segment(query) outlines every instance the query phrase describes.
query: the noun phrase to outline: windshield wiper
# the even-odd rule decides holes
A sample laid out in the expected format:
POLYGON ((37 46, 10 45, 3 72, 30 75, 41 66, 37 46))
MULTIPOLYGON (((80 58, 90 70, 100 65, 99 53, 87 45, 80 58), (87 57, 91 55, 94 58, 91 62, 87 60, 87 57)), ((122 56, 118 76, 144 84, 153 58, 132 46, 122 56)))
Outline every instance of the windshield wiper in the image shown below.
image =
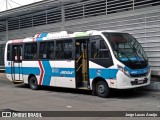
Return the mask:
POLYGON ((135 56, 137 60, 138 62, 139 60, 139 56, 136 51, 134 47, 132 46, 130 42, 128 42, 128 45, 132 48, 133 52, 133 53, 135 56))
MULTIPOLYGON (((145 61, 147 59, 142 55, 144 54, 139 54, 142 56, 145 61)), ((140 51, 138 52, 140 53, 140 51)), ((137 54, 137 53, 136 52, 136 54, 137 54)))
MULTIPOLYGON (((134 44, 133 45, 134 49, 137 55, 138 55, 135 49, 136 49, 134 46, 136 46, 134 45, 138 43, 137 42, 135 38, 133 36, 134 44)), ((142 59, 147 60, 144 56, 143 54, 139 54, 144 58, 142 59)), ((139 51, 138 49, 139 53, 141 53, 140 50, 139 51)), ((138 48, 143 49, 141 47, 138 48)), ((137 47, 138 47, 138 46, 137 45, 137 47)))
MULTIPOLYGON (((135 55, 137 59, 137 61, 142 61, 138 58, 142 58, 137 54, 136 48, 135 47, 130 44, 132 43, 129 43, 130 47, 132 48, 135 55)), ((142 59, 146 60, 144 56, 142 55, 144 54, 139 54, 144 58, 142 59)), ((141 52, 139 51, 138 49, 139 53, 141 52)))

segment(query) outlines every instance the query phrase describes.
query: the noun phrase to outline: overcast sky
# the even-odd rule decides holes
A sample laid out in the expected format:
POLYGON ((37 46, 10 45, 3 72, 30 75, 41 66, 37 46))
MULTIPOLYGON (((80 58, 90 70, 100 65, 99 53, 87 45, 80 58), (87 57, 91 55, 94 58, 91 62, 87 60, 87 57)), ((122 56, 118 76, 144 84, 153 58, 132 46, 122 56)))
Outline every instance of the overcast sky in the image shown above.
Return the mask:
MULTIPOLYGON (((14 8, 17 7, 28 4, 35 2, 41 1, 43 0, 8 0, 8 4, 7 5, 8 9, 14 8), (17 3, 18 3, 18 4, 17 5, 17 3)), ((0 11, 2 11, 6 10, 6 0, 0 0, 0 11)))

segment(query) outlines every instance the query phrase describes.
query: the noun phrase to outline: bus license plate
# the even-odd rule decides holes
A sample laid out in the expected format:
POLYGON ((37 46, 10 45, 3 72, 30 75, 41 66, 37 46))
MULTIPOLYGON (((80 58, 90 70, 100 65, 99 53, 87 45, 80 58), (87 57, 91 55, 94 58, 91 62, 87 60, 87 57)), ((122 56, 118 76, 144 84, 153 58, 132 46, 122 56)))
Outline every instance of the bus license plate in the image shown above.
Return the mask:
POLYGON ((139 80, 138 83, 138 84, 142 84, 143 82, 143 80, 139 80))

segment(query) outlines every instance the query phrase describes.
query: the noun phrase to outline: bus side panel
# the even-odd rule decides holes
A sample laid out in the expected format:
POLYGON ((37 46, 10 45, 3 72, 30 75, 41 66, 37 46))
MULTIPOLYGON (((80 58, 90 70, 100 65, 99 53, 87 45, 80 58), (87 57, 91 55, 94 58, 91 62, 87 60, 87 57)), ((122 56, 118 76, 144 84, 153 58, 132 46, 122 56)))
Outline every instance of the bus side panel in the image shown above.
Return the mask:
POLYGON ((55 62, 53 61, 45 60, 41 60, 43 61, 39 61, 39 66, 41 73, 39 79, 40 79, 39 82, 40 85, 49 86, 56 86, 56 79, 54 75, 54 66, 55 62))
POLYGON ((5 71, 7 79, 10 79, 8 80, 13 81, 12 75, 11 72, 12 74, 11 65, 11 61, 5 61, 5 71))
POLYGON ((110 74, 110 69, 109 68, 105 68, 93 62, 89 61, 89 72, 90 86, 92 90, 92 83, 95 78, 100 77, 104 79, 105 79, 108 84, 109 88, 110 86, 110 78, 109 80, 110 74))
POLYGON ((56 81, 56 86, 59 87, 75 88, 76 88, 75 75, 75 70, 74 65, 75 67, 75 61, 67 60, 69 61, 55 61, 55 66, 53 70, 56 81))
POLYGON ((23 75, 24 83, 28 84, 28 78, 30 74, 31 76, 31 74, 36 76, 38 82, 38 84, 40 79, 39 78, 41 72, 39 66, 38 61, 22 61, 22 69, 23 75))
POLYGON ((23 66, 23 73, 24 83, 28 83, 28 78, 31 74, 35 75, 39 84, 40 85, 49 86, 66 87, 71 88, 75 88, 75 80, 74 65, 74 61, 50 61, 44 60, 46 61, 24 61, 22 62, 23 66), (55 65, 56 63, 56 67, 55 65))
POLYGON ((108 68, 105 68, 97 64, 90 61, 89 64, 89 71, 90 85, 92 90, 92 83, 95 78, 98 77, 105 79, 107 83, 109 88, 117 88, 117 76, 118 70, 114 65, 108 68))
MULTIPOLYGON (((8 78, 11 82, 12 80, 12 75, 10 73, 12 72, 8 72, 12 70, 10 69, 11 70, 6 70, 7 69, 10 67, 6 66, 5 65, 5 70, 6 74, 7 80, 8 78)), ((8 60, 7 62, 9 62, 8 60)))

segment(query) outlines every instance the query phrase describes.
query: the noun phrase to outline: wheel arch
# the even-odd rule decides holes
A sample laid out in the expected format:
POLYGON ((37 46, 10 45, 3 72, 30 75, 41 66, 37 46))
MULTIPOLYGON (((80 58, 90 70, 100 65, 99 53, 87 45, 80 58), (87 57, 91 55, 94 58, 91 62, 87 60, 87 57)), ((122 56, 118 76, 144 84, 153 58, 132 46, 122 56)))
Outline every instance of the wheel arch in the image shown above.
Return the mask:
POLYGON ((103 81, 108 85, 107 81, 102 77, 97 77, 93 79, 91 84, 92 86, 92 94, 95 95, 96 95, 96 86, 97 82, 102 81, 103 81))

